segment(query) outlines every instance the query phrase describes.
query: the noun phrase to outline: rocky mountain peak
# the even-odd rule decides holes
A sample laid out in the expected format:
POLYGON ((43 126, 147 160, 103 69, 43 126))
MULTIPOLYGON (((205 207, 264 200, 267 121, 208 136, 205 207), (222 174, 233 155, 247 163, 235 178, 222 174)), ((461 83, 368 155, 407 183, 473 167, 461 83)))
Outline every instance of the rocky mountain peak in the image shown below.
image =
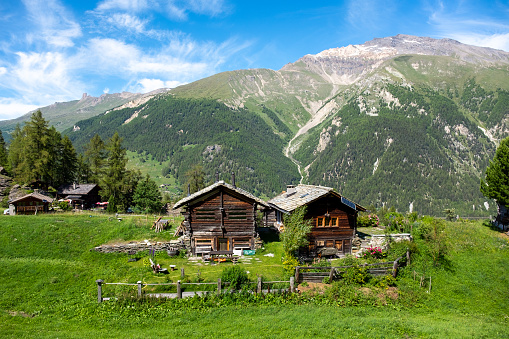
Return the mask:
POLYGON ((503 51, 490 48, 467 45, 451 39, 437 39, 400 34, 392 37, 376 38, 361 45, 350 45, 345 47, 335 48, 323 51, 315 55, 307 55, 317 58, 360 58, 368 60, 382 60, 400 55, 415 54, 419 55, 450 56, 455 57, 468 62, 476 62, 491 63, 500 62, 509 63, 509 53, 503 51))

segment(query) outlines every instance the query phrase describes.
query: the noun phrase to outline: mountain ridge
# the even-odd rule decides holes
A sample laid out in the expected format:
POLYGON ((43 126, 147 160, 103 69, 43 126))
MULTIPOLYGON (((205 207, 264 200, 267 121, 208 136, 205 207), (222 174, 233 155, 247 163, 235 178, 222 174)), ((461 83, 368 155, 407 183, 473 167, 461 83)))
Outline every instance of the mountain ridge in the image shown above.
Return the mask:
POLYGON ((143 154, 152 153, 160 161, 169 163, 168 171, 182 182, 185 171, 195 162, 204 164, 209 180, 217 168, 239 171, 238 178, 247 178, 245 188, 259 195, 270 196, 281 191, 287 184, 299 182, 331 186, 364 205, 378 207, 394 206, 402 211, 411 209, 437 215, 445 208, 455 208, 463 214, 485 215, 493 212, 494 206, 486 201, 479 192, 479 179, 494 153, 498 141, 509 134, 509 52, 466 45, 450 39, 437 39, 398 35, 394 37, 372 39, 364 44, 329 49, 314 55, 307 55, 284 66, 280 70, 254 69, 223 72, 154 96, 140 105, 122 106, 75 124, 79 129, 65 131, 80 146, 96 132, 106 137, 115 130, 125 134, 128 149, 143 154), (206 128, 208 122, 212 126, 221 126, 221 137, 198 135, 197 127, 206 128), (236 121, 217 120, 214 111, 235 117, 236 121), (145 136, 132 136, 128 134, 140 133, 142 125, 145 136), (251 154, 264 161, 257 162, 247 157, 251 154), (227 108, 213 105, 210 100, 224 104, 227 108), (261 137, 269 131, 278 137, 261 137), (189 107, 189 111, 179 111, 176 107, 189 107), (248 124, 255 128, 250 135, 248 124), (197 136, 195 142, 188 137, 192 135, 197 136), (155 149, 150 142, 162 146, 155 149), (264 148, 272 161, 264 156, 264 148), (159 126, 170 126, 165 129, 155 129, 159 126), (157 130, 157 135, 145 135, 157 130), (178 117, 189 113, 189 118, 178 117))

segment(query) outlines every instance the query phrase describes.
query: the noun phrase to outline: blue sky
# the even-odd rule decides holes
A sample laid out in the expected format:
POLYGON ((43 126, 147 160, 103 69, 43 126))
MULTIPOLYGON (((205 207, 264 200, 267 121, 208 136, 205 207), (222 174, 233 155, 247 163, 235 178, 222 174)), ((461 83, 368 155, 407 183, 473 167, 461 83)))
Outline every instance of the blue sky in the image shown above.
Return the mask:
POLYGON ((224 71, 249 68, 261 68, 280 69, 284 64, 295 61, 306 54, 315 54, 325 49, 363 43, 377 37, 393 36, 400 33, 437 38, 452 38, 468 44, 491 47, 509 51, 509 1, 363 0, 337 1, 311 1, 157 0, 103 0, 99 1, 69 0, 1 0, 0 5, 0 119, 9 119, 54 102, 76 100, 85 92, 93 96, 124 91, 144 92, 163 87, 173 87, 224 71))

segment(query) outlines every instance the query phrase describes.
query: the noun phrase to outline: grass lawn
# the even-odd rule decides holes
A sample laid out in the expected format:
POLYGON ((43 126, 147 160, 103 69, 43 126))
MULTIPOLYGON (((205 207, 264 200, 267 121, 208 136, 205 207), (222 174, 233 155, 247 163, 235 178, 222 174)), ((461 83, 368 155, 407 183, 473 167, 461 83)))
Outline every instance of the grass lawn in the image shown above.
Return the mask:
MULTIPOLYGON (((289 337, 328 337, 333 336, 359 338, 465 338, 509 338, 509 242, 507 237, 477 222, 446 223, 448 253, 446 266, 430 267, 418 261, 402 271, 397 283, 402 301, 386 306, 337 306, 333 301, 327 305, 318 305, 311 302, 301 305, 272 303, 227 305, 203 308, 189 300, 180 307, 164 303, 122 303, 111 301, 98 304, 95 279, 103 279, 108 282, 136 282, 175 281, 180 279, 180 270, 164 275, 155 275, 143 265, 143 260, 127 262, 127 254, 102 254, 89 250, 99 244, 147 239, 152 241, 172 239, 172 231, 157 234, 150 230, 151 221, 143 223, 141 218, 125 218, 121 223, 106 216, 39 215, 35 216, 0 216, 0 328, 2 338, 84 338, 88 337, 127 338, 144 338, 176 336, 213 338, 222 337, 261 337, 266 338, 289 337), (429 294, 413 280, 413 270, 432 278, 432 288, 429 294)), ((270 242, 248 262, 242 263, 253 281, 258 274, 269 280, 282 278, 285 274, 281 264, 281 245, 277 242, 270 242), (264 256, 273 252, 274 257, 264 256)), ((223 268, 232 264, 202 265, 162 254, 156 256, 156 261, 166 267, 171 264, 184 267, 189 280, 197 279, 198 269, 203 280, 216 281, 223 268)), ((105 295, 118 296, 127 293, 135 295, 135 287, 107 285, 104 289, 105 295)))

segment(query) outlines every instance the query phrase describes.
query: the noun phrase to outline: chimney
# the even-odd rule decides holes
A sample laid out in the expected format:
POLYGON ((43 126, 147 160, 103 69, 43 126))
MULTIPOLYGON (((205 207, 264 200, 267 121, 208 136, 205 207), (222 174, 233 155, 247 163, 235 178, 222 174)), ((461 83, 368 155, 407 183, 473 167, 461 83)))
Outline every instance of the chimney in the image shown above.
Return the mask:
POLYGON ((77 190, 76 189, 77 185, 76 187, 76 182, 73 182, 73 190, 77 190))
POLYGON ((232 172, 232 185, 235 189, 236 187, 235 178, 235 174, 236 173, 232 172))
POLYGON ((216 183, 219 182, 219 171, 216 171, 216 183))
POLYGON ((297 190, 296 189, 295 185, 287 185, 286 196, 287 197, 288 197, 296 193, 297 190))
POLYGON ((188 196, 192 195, 191 194, 190 184, 188 184, 188 196))

